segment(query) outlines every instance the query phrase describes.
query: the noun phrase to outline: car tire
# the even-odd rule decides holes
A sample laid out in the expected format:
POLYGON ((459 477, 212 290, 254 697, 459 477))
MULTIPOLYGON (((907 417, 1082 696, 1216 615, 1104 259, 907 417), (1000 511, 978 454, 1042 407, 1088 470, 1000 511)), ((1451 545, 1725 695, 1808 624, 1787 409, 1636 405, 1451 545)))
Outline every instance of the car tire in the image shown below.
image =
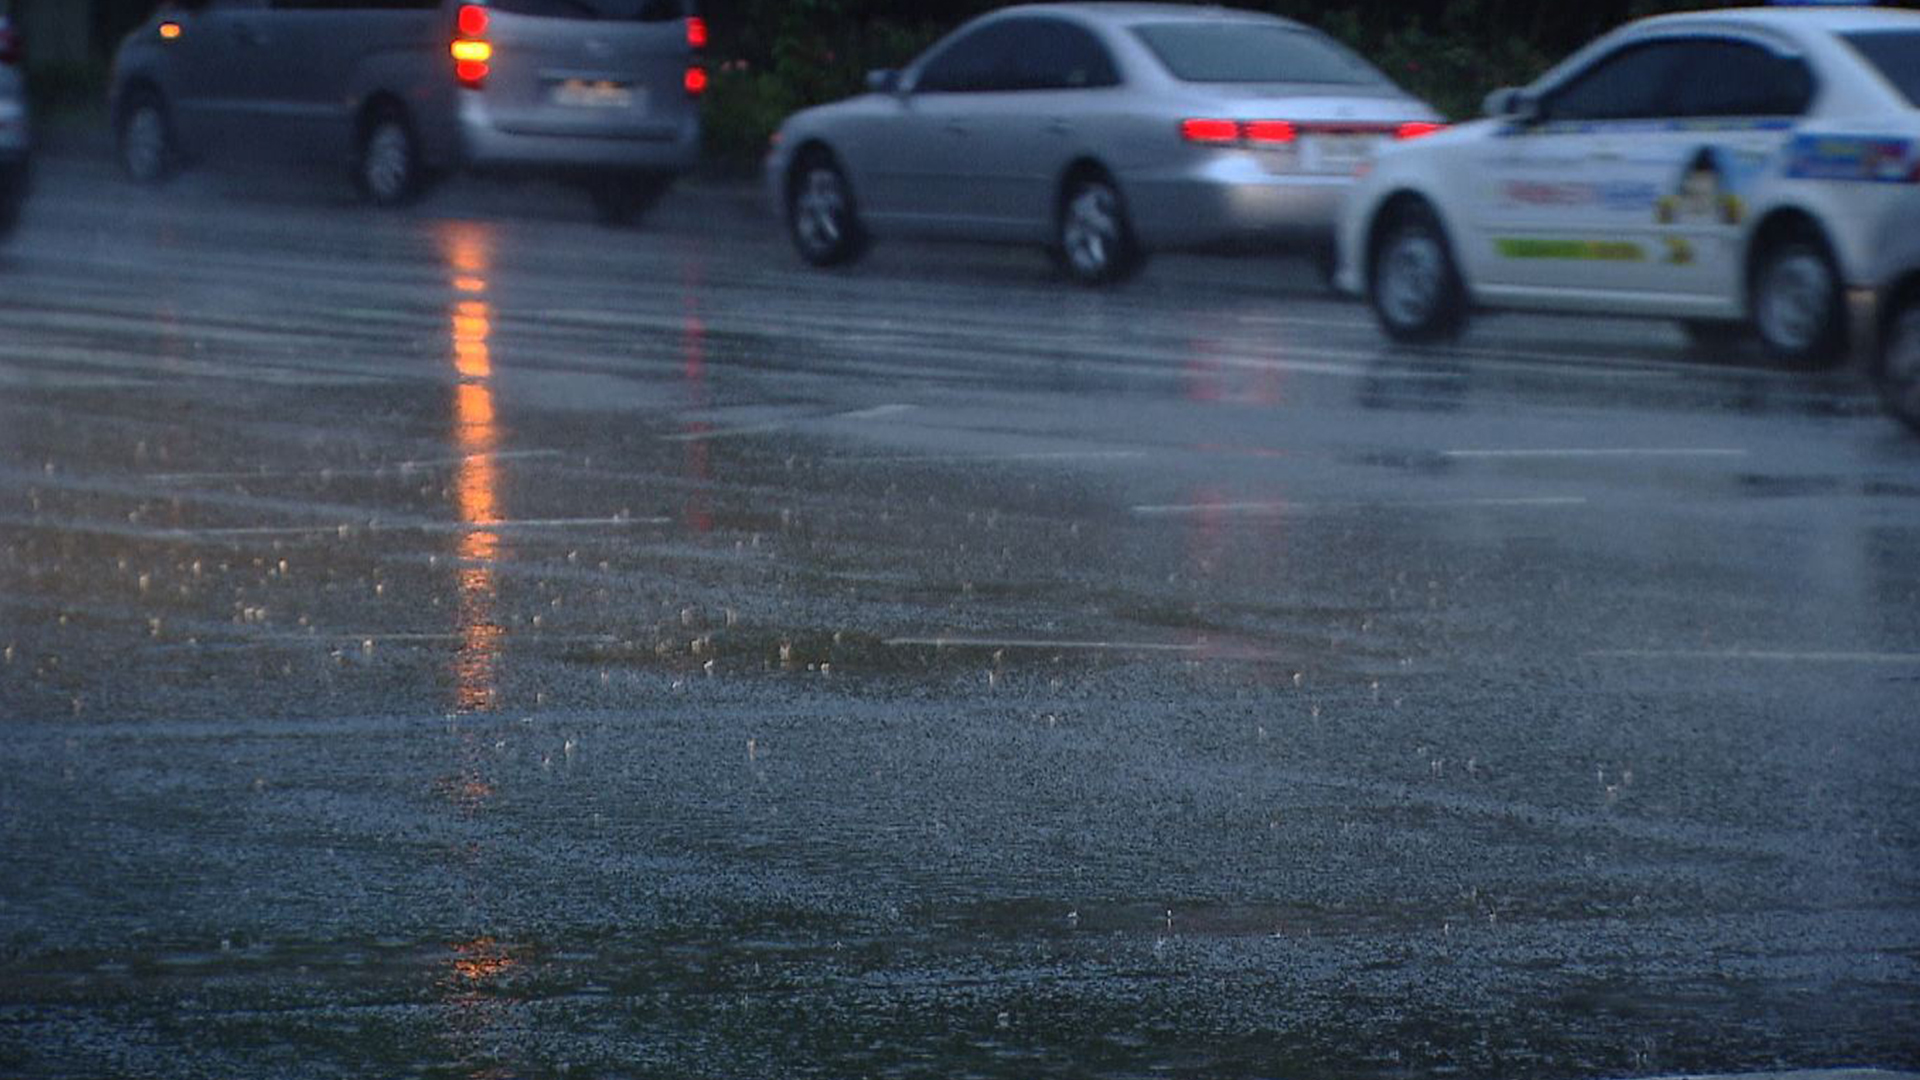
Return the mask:
POLYGON ((811 265, 824 268, 847 265, 857 261, 866 252, 868 237, 860 220, 853 191, 844 174, 828 154, 817 151, 804 158, 794 170, 787 188, 786 210, 790 236, 799 255, 811 265))
POLYGON ((612 227, 621 227, 635 224, 643 220, 671 187, 672 177, 652 174, 614 174, 593 179, 586 185, 598 219, 602 224, 612 227))
POLYGON ((1875 369, 1877 386, 1888 411, 1920 435, 1920 287, 1910 287, 1891 304, 1883 325, 1879 355, 1875 369))
POLYGON ((1467 319, 1466 289, 1455 264, 1444 230, 1430 207, 1423 202, 1411 202, 1392 207, 1378 229, 1369 262, 1368 299, 1382 328, 1394 340, 1419 344, 1453 337, 1462 331, 1467 319))
POLYGON ((116 130, 118 157, 123 173, 132 181, 143 186, 157 186, 168 180, 176 173, 179 163, 178 146, 169 108, 158 91, 143 87, 131 92, 122 105, 116 130))
POLYGON ((396 105, 374 111, 363 124, 357 141, 353 172, 355 186, 365 200, 377 206, 392 207, 405 205, 417 199, 425 187, 425 172, 419 139, 408 116, 396 105))
POLYGON ((1845 349, 1847 315, 1840 274, 1825 241, 1812 228, 1801 226, 1776 236, 1756 255, 1750 276, 1749 303, 1752 324, 1764 346, 1776 357, 1799 366, 1821 366, 1835 361, 1845 349))
POLYGON ((1111 180, 1101 175, 1089 174, 1070 181, 1063 190, 1056 222, 1056 236, 1053 251, 1056 262, 1070 278, 1084 285, 1097 286, 1116 284, 1136 275, 1145 261, 1135 238, 1123 196, 1111 180))

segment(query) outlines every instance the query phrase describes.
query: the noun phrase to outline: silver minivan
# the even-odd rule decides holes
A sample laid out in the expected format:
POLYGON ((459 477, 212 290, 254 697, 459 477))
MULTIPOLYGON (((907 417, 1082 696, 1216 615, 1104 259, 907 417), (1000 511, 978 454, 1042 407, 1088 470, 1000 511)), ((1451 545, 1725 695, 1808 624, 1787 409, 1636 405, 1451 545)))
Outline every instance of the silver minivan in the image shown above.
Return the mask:
POLYGON ((122 166, 137 183, 158 184, 186 163, 226 157, 344 163, 365 198, 382 206, 403 203, 419 195, 436 176, 458 169, 537 171, 578 180, 590 189, 604 218, 623 221, 643 212, 699 157, 699 99, 708 81, 701 59, 708 31, 693 0, 184 0, 166 4, 122 43, 115 60, 110 95, 122 166))
POLYGON ((26 192, 30 135, 23 69, 23 45, 21 35, 10 19, 10 0, 0 0, 0 239, 10 233, 17 220, 20 207, 26 192))

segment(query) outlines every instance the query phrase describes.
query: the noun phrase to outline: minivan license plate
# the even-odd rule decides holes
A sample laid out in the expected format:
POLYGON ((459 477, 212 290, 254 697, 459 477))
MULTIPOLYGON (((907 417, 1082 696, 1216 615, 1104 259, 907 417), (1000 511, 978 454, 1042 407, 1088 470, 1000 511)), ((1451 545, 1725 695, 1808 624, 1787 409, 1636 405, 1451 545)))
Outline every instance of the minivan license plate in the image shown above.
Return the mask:
POLYGON ((552 100, 556 105, 572 107, 595 108, 631 108, 635 103, 635 91, 630 85, 605 80, 568 79, 555 84, 552 90, 552 100))

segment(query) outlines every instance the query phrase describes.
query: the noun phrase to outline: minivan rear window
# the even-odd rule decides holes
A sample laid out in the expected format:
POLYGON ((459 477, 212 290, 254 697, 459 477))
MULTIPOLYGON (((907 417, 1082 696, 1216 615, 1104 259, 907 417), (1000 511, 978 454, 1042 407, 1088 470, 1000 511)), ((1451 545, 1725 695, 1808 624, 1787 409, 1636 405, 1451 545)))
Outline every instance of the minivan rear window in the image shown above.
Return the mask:
POLYGON ((1204 22, 1173 22, 1140 26, 1135 32, 1174 76, 1184 81, 1203 83, 1297 83, 1379 87, 1387 81, 1379 72, 1333 41, 1313 32, 1280 25, 1224 20, 1204 22))
POLYGON ((492 0, 490 6, 504 13, 542 17, 613 21, 670 21, 695 14, 693 0, 492 0))
POLYGON ((1879 31, 1843 35, 1845 40, 1885 76, 1915 107, 1920 108, 1920 31, 1879 31))

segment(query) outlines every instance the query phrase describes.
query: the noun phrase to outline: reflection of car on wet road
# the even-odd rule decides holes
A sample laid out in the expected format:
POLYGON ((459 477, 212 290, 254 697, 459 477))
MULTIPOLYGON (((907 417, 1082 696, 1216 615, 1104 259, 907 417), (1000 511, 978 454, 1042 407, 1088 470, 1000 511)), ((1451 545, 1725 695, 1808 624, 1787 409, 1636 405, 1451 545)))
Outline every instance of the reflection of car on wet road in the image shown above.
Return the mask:
POLYGON ((133 180, 154 184, 194 158, 229 155, 346 162, 361 193, 377 204, 401 203, 420 193, 434 174, 457 167, 529 169, 566 175, 588 183, 604 215, 618 220, 640 213, 698 159, 698 99, 707 82, 698 58, 707 33, 690 0, 491 0, 485 4, 430 0, 268 3, 256 0, 204 0, 166 8, 125 40, 117 57, 111 94, 123 166, 133 180))
POLYGON ((819 266, 857 259, 870 237, 903 234, 1047 245, 1071 276, 1095 284, 1127 277, 1148 250, 1242 243, 1263 238, 1324 245, 1354 171, 1383 144, 1434 130, 1436 114, 1330 38, 1298 24, 1262 15, 1174 5, 1062 5, 1014 7, 966 24, 900 73, 875 72, 868 95, 798 114, 784 125, 767 164, 768 180, 802 257, 819 266))
POLYGON ((28 170, 28 116, 23 73, 23 45, 20 33, 10 22, 10 0, 0 0, 0 238, 11 232, 25 194, 28 170))
POLYGON ((1433 339, 1459 330, 1473 305, 1675 317, 1696 334, 1712 338, 1746 321, 1775 354, 1802 363, 1834 358, 1847 344, 1850 291, 1871 291, 1874 259, 1885 240, 1920 224, 1920 15, 1890 11, 1757 9, 1668 16, 1635 23, 1597 41, 1525 89, 1501 91, 1488 98, 1488 119, 1381 158, 1343 213, 1340 284, 1368 296, 1385 331, 1399 339, 1433 339))

